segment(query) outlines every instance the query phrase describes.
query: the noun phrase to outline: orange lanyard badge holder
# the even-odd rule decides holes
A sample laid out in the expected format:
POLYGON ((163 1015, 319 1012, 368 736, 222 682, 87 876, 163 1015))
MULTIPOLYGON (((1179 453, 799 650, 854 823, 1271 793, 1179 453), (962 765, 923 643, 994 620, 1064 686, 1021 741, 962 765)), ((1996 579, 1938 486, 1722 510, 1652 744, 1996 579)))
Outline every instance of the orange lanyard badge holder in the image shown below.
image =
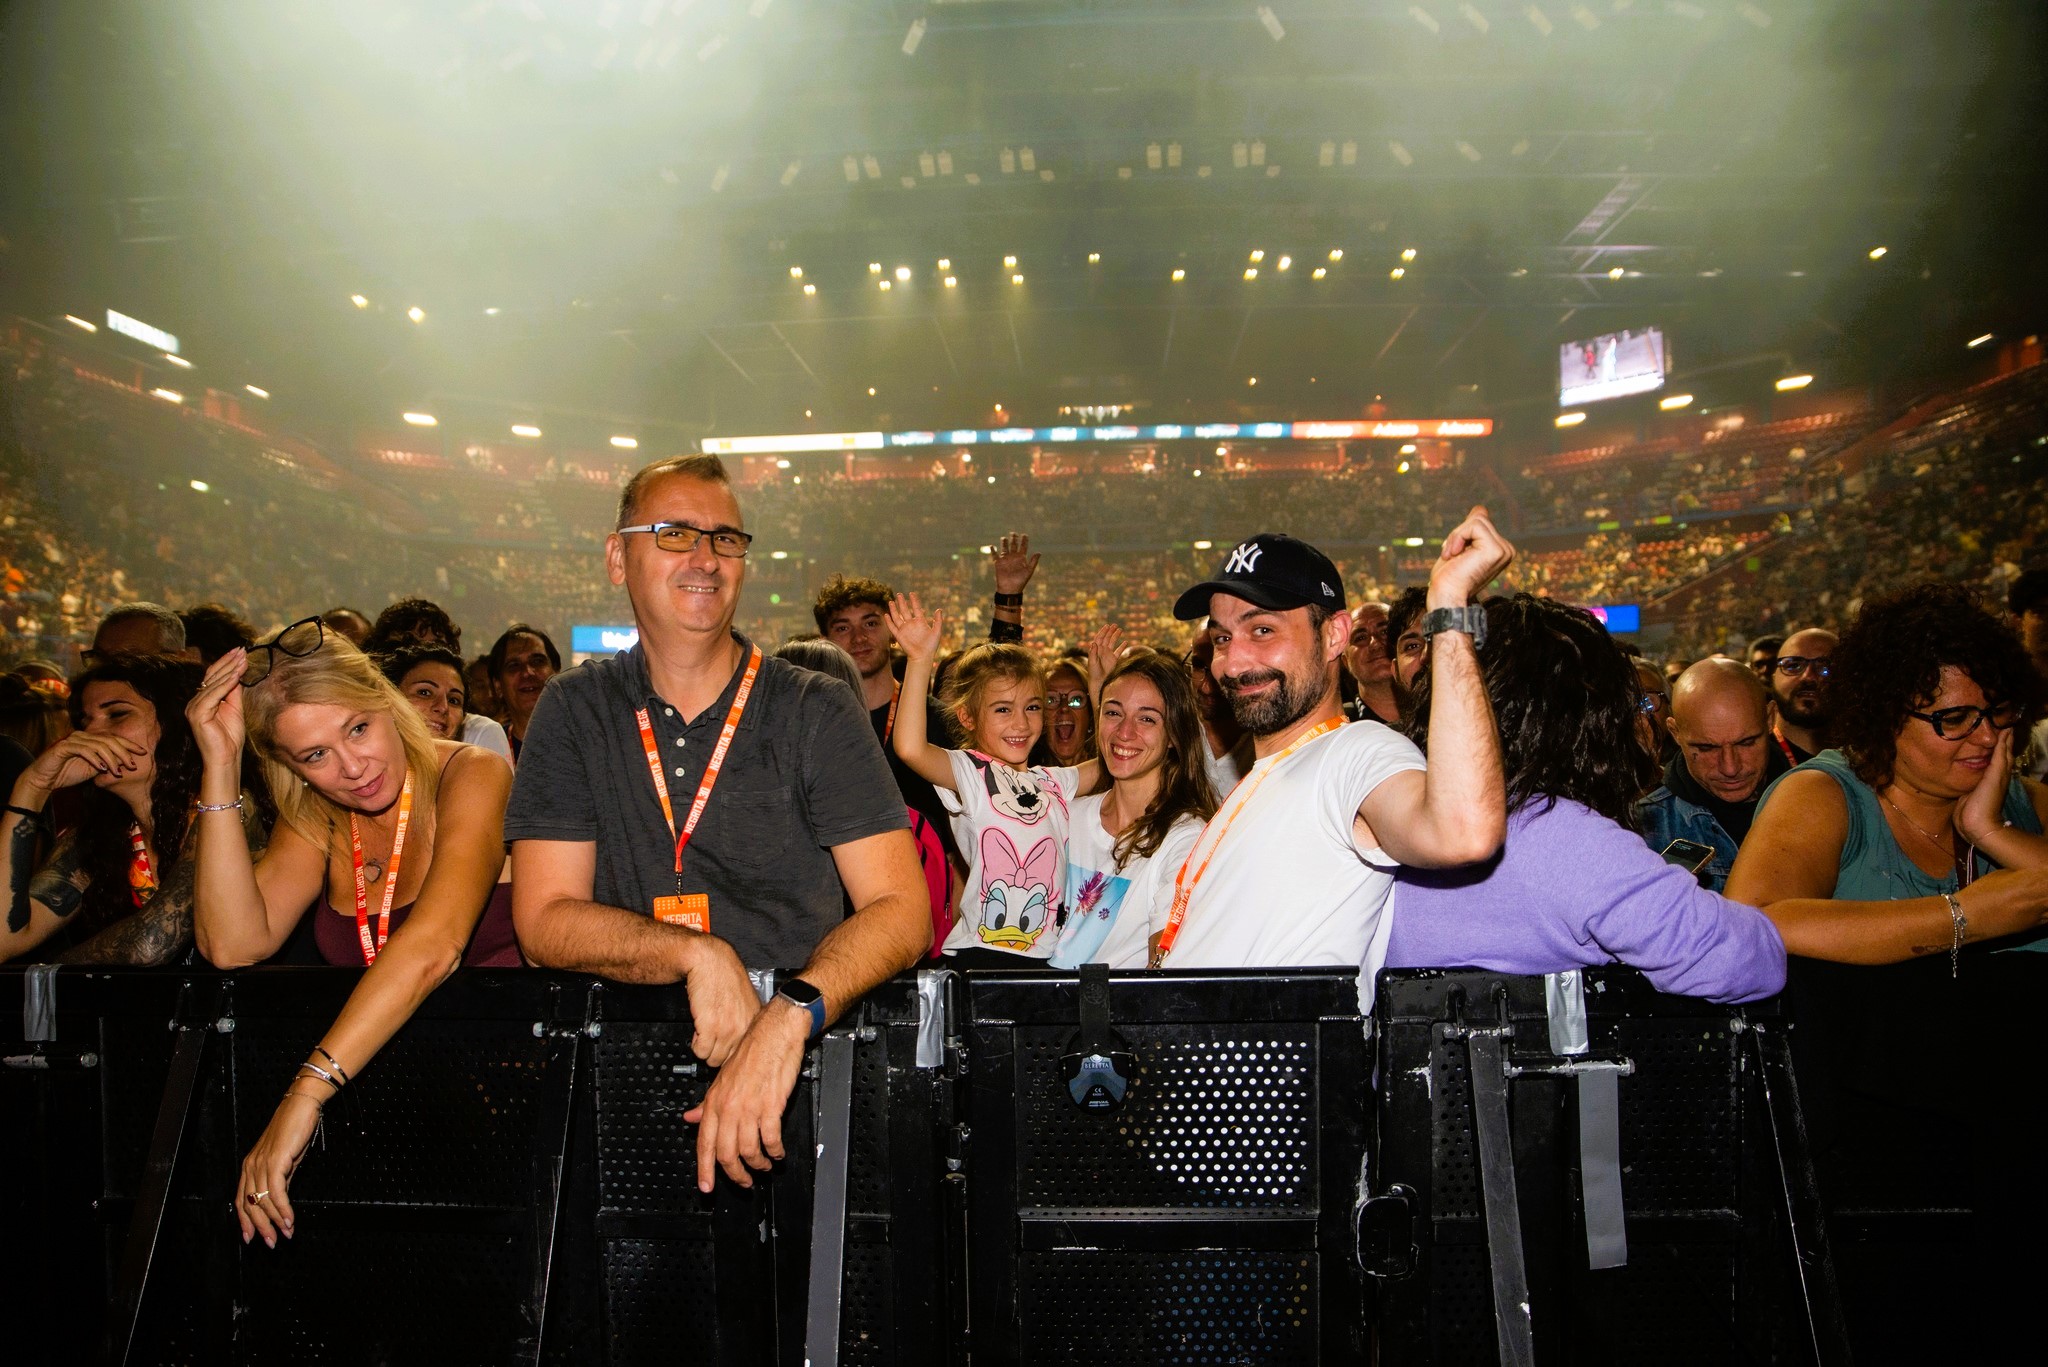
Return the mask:
POLYGON ((762 664, 763 654, 757 645, 752 650, 740 684, 683 825, 678 831, 649 712, 644 707, 635 713, 649 771, 668 827, 675 840, 675 895, 655 898, 652 911, 655 920, 704 933, 710 933, 709 894, 684 892, 682 874, 685 851, 704 813, 762 664))

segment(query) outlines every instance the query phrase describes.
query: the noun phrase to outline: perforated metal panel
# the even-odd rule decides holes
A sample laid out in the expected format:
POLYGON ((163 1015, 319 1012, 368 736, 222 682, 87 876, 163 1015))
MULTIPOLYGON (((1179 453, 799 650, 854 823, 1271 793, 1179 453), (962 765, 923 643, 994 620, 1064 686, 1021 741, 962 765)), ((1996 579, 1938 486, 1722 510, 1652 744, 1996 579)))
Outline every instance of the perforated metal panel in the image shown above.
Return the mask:
POLYGON ((106 1194, 116 1197, 133 1197, 137 1191, 148 1151, 175 1037, 168 1020, 127 1016, 107 1016, 101 1023, 102 1082, 106 1194))
POLYGON ((1438 1218, 1479 1219, 1484 1212, 1477 1153, 1467 1052, 1462 1042, 1449 1040, 1439 1031, 1434 1034, 1429 1062, 1432 1151, 1431 1212, 1438 1218))
POLYGON ((841 1299, 840 1361, 846 1367, 879 1367, 899 1361, 891 1329, 895 1322, 893 1277, 894 1270, 890 1247, 884 1244, 849 1244, 846 1250, 841 1299))
POLYGON ((1738 1204, 1739 1106, 1736 1038, 1724 1020, 1702 1017, 1629 1019, 1614 1023, 1612 1048, 1635 1060, 1636 1072, 1619 1082, 1625 1208, 1636 1215, 1735 1209, 1738 1204))
POLYGON ((595 1049, 600 1208, 608 1213, 671 1214, 705 1208, 696 1186, 696 1126, 684 1123, 683 1114, 701 1102, 713 1076, 690 1051, 692 1028, 689 1024, 610 1022, 595 1049))
POLYGON ((608 1363, 613 1367, 672 1367, 679 1362, 711 1360, 708 1347, 716 1342, 717 1294, 715 1248, 710 1242, 624 1238, 607 1241, 603 1252, 608 1363))
MULTIPOLYGON (((294 1196, 355 1204, 434 1205, 527 1208, 533 1197, 533 1148, 545 1090, 561 1084, 563 1042, 516 1034, 503 1023, 436 1021, 431 1030, 404 1030, 326 1107, 326 1147, 311 1150, 293 1186, 294 1196)), ((235 1033, 239 1102, 236 1144, 245 1152, 270 1120, 274 1104, 325 1028, 324 1023, 249 1022, 235 1033)))
POLYGON ((1158 1253, 1075 1250, 1026 1255, 1020 1266, 1020 1304, 1027 1328, 1022 1359, 1028 1363, 1207 1364, 1297 1364, 1315 1360, 1317 1337, 1317 1271, 1309 1254, 1217 1251, 1158 1253))
POLYGON ((324 1221, 318 1208, 302 1207, 296 1236, 273 1251, 259 1247, 244 1262, 243 1317, 237 1329, 237 1358, 244 1363, 343 1364, 355 1367, 368 1363, 501 1364, 509 1360, 521 1330, 519 1306, 530 1264, 523 1240, 512 1236, 410 1228, 402 1232, 362 1227, 343 1217, 324 1221))
POLYGON ((1429 1314, 1430 1338, 1429 1361, 1442 1367, 1490 1367, 1497 1362, 1496 1342, 1488 1251, 1484 1245, 1438 1246, 1432 1256, 1429 1314))
POLYGON ((1139 1057, 1141 1067, 1120 1111, 1107 1115, 1082 1112, 1064 1092, 1058 1064, 1072 1030, 1018 1029, 1015 1067, 1021 1114, 1017 1137, 1019 1207, 1030 1210, 1129 1208, 1257 1208, 1275 1211, 1309 1211, 1315 1207, 1317 1112, 1314 1033, 1309 1026, 1129 1026, 1119 1027, 1139 1057))
POLYGON ((852 1215, 886 1215, 889 1211, 889 1112, 887 1056, 881 1040, 871 1040, 856 1047, 853 1087, 852 1139, 847 1176, 848 1213, 852 1215))

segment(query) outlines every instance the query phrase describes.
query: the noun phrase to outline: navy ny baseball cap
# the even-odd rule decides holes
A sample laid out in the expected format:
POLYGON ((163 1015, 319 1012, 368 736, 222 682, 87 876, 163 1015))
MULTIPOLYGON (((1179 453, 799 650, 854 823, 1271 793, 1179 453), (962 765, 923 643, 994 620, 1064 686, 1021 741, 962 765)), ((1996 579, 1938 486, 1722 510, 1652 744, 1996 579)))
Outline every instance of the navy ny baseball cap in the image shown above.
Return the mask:
POLYGON ((1212 595, 1226 592, 1269 610, 1286 611, 1317 603, 1334 613, 1346 606, 1340 576, 1334 564, 1314 546, 1286 534, 1261 533, 1237 544, 1226 556, 1216 576, 1185 591, 1176 602, 1173 615, 1179 620, 1194 621, 1209 616, 1212 595))

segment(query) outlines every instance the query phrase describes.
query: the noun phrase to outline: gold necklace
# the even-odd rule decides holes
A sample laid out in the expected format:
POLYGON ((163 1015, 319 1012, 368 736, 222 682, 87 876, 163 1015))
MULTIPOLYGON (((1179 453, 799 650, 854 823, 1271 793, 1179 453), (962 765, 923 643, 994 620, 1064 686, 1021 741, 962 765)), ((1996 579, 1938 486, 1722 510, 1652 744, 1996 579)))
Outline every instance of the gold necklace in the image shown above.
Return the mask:
POLYGON ((1957 854, 1952 841, 1945 845, 1929 833, 1883 793, 1879 791, 1880 800, 1926 840, 1929 845, 1942 851, 1959 871, 1961 880, 1966 887, 1970 881, 1973 873, 1973 862, 1957 854))

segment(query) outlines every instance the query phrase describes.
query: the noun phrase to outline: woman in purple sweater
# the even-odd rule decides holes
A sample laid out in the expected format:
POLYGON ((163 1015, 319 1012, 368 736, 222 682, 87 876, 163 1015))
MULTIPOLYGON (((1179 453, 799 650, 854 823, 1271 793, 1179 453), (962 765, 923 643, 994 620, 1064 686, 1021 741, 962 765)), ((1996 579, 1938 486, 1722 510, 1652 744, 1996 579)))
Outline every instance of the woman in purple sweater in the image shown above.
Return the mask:
MULTIPOLYGON (((1699 887, 1691 871, 1665 862, 1632 827, 1634 803, 1656 777, 1655 759, 1637 739, 1643 693, 1633 665, 1589 613, 1523 594, 1486 603, 1486 638, 1479 654, 1500 737, 1508 806, 1506 842, 1491 862, 1450 870, 1401 869, 1393 899, 1387 968, 1472 967, 1529 975, 1618 962, 1640 970, 1661 991, 1722 1001, 1749 1001, 1776 994, 1786 981, 1786 945, 1763 913, 1699 887)), ((1430 706, 1425 672, 1413 728, 1427 729, 1430 706)))

